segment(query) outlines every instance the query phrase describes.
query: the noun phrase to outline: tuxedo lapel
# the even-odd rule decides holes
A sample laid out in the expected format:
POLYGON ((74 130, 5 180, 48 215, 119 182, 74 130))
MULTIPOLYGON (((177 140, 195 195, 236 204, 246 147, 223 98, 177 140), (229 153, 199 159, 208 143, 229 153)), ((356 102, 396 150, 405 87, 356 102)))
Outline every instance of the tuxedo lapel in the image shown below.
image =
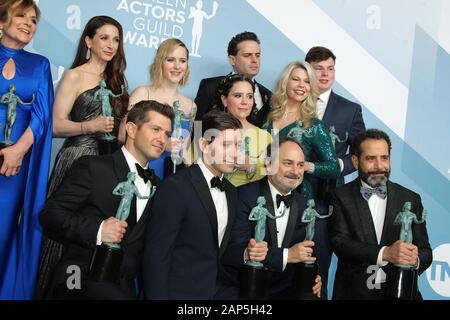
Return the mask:
MULTIPOLYGON (((263 104, 263 106, 265 106, 270 103, 269 98, 270 98, 266 88, 260 84, 255 80, 254 81, 255 85, 259 86, 258 87, 259 92, 260 92, 263 104)), ((261 109, 262 111, 262 108, 261 109)))
POLYGON ((388 181, 387 184, 387 200, 385 216, 382 235, 380 243, 382 245, 391 245, 394 241, 395 236, 399 236, 399 234, 395 235, 393 231, 394 227, 394 221, 397 214, 398 208, 401 208, 401 204, 399 204, 399 199, 398 194, 395 189, 395 185, 388 181))
MULTIPOLYGON (((132 229, 130 234, 126 240, 127 243, 130 243, 136 240, 141 236, 143 231, 144 231, 147 224, 146 223, 150 214, 150 210, 153 199, 152 197, 147 203, 147 204, 140 218, 132 229)), ((136 203, 136 199, 134 199, 135 204, 136 203)), ((134 211, 136 207, 137 206, 134 206, 134 211)))
POLYGON ((236 211, 237 199, 237 194, 235 189, 233 185, 226 179, 224 179, 225 186, 225 190, 227 202, 228 214, 228 219, 227 224, 222 241, 220 247, 220 251, 219 256, 222 256, 227 246, 231 233, 236 211))
POLYGON ((335 111, 336 111, 337 98, 334 92, 332 90, 326 107, 325 112, 323 116, 322 121, 326 123, 328 126, 333 125, 333 124, 329 122, 333 119, 336 119, 335 111))
POLYGON ((292 194, 293 199, 291 204, 289 216, 285 234, 282 245, 283 248, 289 248, 294 234, 295 229, 298 223, 300 210, 304 209, 306 206, 306 200, 303 196, 297 197, 293 196, 292 194))
MULTIPOLYGON (((274 205, 267 177, 266 177, 260 180, 260 188, 261 194, 265 197, 266 203, 266 209, 273 215, 275 215, 275 212, 274 205)), ((268 218, 270 219, 267 219, 267 223, 270 235, 272 245, 278 247, 278 239, 277 234, 276 221, 273 219, 268 218)))
MULTIPOLYGON (((112 155, 114 164, 114 171, 118 182, 126 181, 128 172, 130 172, 130 168, 129 168, 124 155, 122 151, 118 150, 112 155)), ((115 187, 114 185, 113 188, 115 187)))
MULTIPOLYGON (((116 178, 115 184, 111 188, 111 192, 116 187, 118 183, 123 182, 127 180, 127 176, 130 171, 128 164, 122 151, 118 149, 113 155, 114 170, 116 178)), ((127 220, 128 225, 127 232, 125 233, 123 241, 126 242, 130 242, 132 234, 134 233, 137 222, 136 221, 137 217, 136 212, 136 197, 133 197, 130 208, 130 212, 129 216, 127 220)), ((113 196, 115 200, 113 205, 116 211, 118 207, 120 202, 120 196, 113 196)), ((115 210, 114 215, 115 217, 115 210)))
POLYGON ((211 225, 211 230, 213 234, 213 238, 218 249, 219 248, 218 241, 218 227, 217 214, 211 194, 209 186, 198 165, 194 164, 191 168, 189 168, 192 178, 192 183, 200 201, 205 209, 208 219, 211 225))
POLYGON ((359 217, 363 232, 365 238, 368 243, 379 244, 377 239, 374 225, 372 216, 367 201, 361 196, 360 190, 361 184, 359 178, 352 182, 353 186, 352 191, 352 196, 356 204, 357 209, 357 213, 359 217))

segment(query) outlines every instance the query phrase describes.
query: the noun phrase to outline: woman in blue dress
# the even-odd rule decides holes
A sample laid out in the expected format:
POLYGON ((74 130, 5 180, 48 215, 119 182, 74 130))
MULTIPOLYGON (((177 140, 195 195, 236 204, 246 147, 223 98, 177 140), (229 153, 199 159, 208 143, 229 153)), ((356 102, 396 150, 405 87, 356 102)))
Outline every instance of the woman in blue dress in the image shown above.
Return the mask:
MULTIPOLYGON (((0 156, 4 158, 0 171, 0 299, 29 299, 33 298, 41 241, 41 228, 38 221, 38 214, 45 204, 50 159, 52 132, 53 87, 49 60, 44 57, 22 49, 33 39, 40 16, 40 12, 33 0, 3 0, 0 6, 0 84, 0 95, 10 92, 11 85, 15 88, 14 94, 17 98, 16 111, 16 118, 12 128, 10 139, 14 144, 0 150, 0 156), (32 102, 29 106, 20 102, 32 102)), ((0 141, 5 141, 5 125, 7 121, 8 104, 0 103, 0 141)))
POLYGON ((161 103, 166 103, 172 106, 179 105, 179 109, 184 115, 181 119, 181 137, 176 137, 172 138, 172 142, 158 160, 150 161, 150 168, 154 169, 156 174, 162 179, 169 173, 173 172, 172 162, 170 158, 171 154, 177 155, 179 150, 184 163, 181 166, 192 163, 192 154, 190 146, 190 134, 192 130, 193 119, 195 118, 196 110, 195 103, 190 99, 180 94, 178 90, 180 86, 186 85, 189 77, 189 68, 188 64, 189 52, 185 44, 180 39, 167 39, 161 43, 158 49, 153 62, 150 68, 151 84, 136 88, 130 97, 130 108, 139 101, 146 100, 155 100, 161 103))
MULTIPOLYGON (((109 16, 95 16, 88 21, 80 38, 76 54, 71 67, 65 74, 60 84, 55 98, 53 136, 66 139, 57 156, 49 182, 48 197, 56 190, 75 161, 82 156, 99 155, 98 137, 108 133, 118 136, 121 142, 125 140, 119 132, 119 123, 125 118, 128 102, 128 93, 111 100, 113 116, 104 116, 102 112, 102 101, 94 97, 100 88, 99 83, 103 80, 108 89, 115 94, 120 94, 123 88, 127 88, 127 82, 124 74, 126 63, 123 45, 123 30, 119 22, 109 16)), ((38 277, 36 299, 50 299, 49 284, 54 267, 62 255, 63 247, 60 243, 46 237, 44 229, 44 234, 38 277)))

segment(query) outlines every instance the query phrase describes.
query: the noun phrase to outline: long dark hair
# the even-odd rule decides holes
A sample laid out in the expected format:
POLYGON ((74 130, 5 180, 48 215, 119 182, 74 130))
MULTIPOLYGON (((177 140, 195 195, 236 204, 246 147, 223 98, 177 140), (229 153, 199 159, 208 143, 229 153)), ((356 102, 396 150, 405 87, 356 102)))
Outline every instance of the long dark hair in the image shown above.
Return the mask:
MULTIPOLYGON (((116 54, 111 61, 107 63, 104 73, 104 79, 108 88, 109 89, 116 94, 120 93, 122 84, 127 90, 127 81, 124 74, 126 67, 126 60, 123 45, 123 30, 121 24, 114 19, 108 16, 95 16, 88 21, 80 38, 75 58, 72 64, 71 68, 77 67, 87 62, 86 56, 88 49, 85 40, 86 36, 92 39, 95 35, 98 29, 105 25, 113 25, 119 30, 119 46, 116 54)), ((128 92, 119 97, 121 98, 112 99, 111 104, 113 108, 114 116, 119 119, 123 118, 127 112, 128 103, 129 97, 128 92)))

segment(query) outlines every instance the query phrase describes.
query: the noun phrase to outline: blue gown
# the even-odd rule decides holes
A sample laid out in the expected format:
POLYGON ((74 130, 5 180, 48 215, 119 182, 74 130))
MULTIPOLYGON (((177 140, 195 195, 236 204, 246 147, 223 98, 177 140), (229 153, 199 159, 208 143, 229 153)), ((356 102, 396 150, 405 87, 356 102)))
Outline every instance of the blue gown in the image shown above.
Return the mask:
MULTIPOLYGON (((17 117, 11 133, 11 140, 15 143, 29 126, 34 134, 34 143, 23 159, 22 165, 17 176, 9 177, 0 174, 0 300, 7 299, 32 299, 34 295, 34 290, 41 243, 41 227, 38 220, 38 215, 45 203, 50 160, 52 137, 52 111, 54 96, 50 65, 48 59, 42 56, 21 50, 13 50, 0 44, 0 96, 8 92, 11 84, 15 85, 16 89, 15 94, 20 97, 22 101, 27 102, 32 101, 32 95, 35 94, 35 99, 32 105, 17 104, 17 117), (17 70, 12 80, 6 80, 1 73, 6 63, 11 57, 14 61, 17 70)), ((0 141, 4 141, 4 131, 7 114, 7 104, 0 104, 0 141)))
MULTIPOLYGON (((165 158, 170 157, 171 153, 167 151, 164 151, 160 158, 153 160, 149 162, 149 168, 153 169, 154 170, 156 175, 162 180, 165 178, 164 173, 164 168, 165 158)), ((184 121, 181 121, 183 139, 188 139, 189 137, 190 121, 186 120, 182 120, 184 121)))

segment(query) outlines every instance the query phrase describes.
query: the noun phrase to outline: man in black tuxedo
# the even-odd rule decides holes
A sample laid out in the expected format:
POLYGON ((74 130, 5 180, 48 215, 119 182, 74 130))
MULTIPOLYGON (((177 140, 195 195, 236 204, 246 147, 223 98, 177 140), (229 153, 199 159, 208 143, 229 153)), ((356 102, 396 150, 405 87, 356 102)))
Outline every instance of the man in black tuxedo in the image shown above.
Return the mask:
POLYGON ((112 155, 83 157, 76 161, 58 189, 48 200, 40 216, 40 222, 46 235, 65 244, 61 260, 56 267, 51 287, 55 299, 136 299, 136 280, 140 269, 145 229, 152 200, 133 199, 129 216, 126 222, 114 218, 122 198, 112 195, 113 189, 121 182, 127 180, 127 176, 130 171, 136 173, 135 185, 142 196, 150 196, 151 188, 159 182, 150 171, 145 169, 149 160, 157 159, 165 149, 170 135, 171 125, 174 115, 172 107, 153 101, 141 101, 129 111, 126 126, 127 139, 124 146, 112 155), (89 280, 88 274, 90 262, 95 248, 103 243, 120 243, 124 253, 118 283, 96 282, 89 280), (74 265, 81 270, 81 287, 69 287, 70 278, 74 265))
MULTIPOLYGON (((363 120, 361 106, 358 104, 350 101, 341 96, 336 94, 332 89, 335 79, 335 65, 336 57, 330 49, 323 47, 313 47, 307 53, 305 59, 312 66, 315 71, 320 94, 317 103, 317 117, 329 126, 330 130, 334 127, 334 132, 329 133, 334 136, 336 154, 340 163, 341 171, 341 175, 337 180, 321 179, 313 177, 311 183, 313 188, 317 190, 316 207, 318 211, 323 215, 329 206, 326 200, 328 193, 336 187, 344 184, 344 177, 356 170, 352 165, 349 150, 353 137, 359 132, 365 130, 365 125, 363 120)), ((323 283, 322 291, 323 297, 327 296, 328 271, 331 263, 332 252, 330 246, 328 236, 327 224, 325 220, 317 221, 317 235, 323 235, 324 239, 319 244, 321 253, 319 257, 319 262, 321 270, 323 283)))
MULTIPOLYGON (((238 208, 229 246, 224 256, 224 264, 232 269, 236 275, 239 268, 247 259, 261 261, 272 271, 268 299, 296 299, 292 286, 295 272, 295 263, 317 260, 313 257, 314 241, 304 241, 306 235, 305 224, 301 222, 303 212, 306 207, 306 198, 295 190, 302 183, 304 172, 304 155, 301 145, 294 139, 287 136, 279 140, 279 146, 269 146, 267 150, 266 168, 269 175, 259 181, 244 185, 238 188, 238 208), (275 220, 267 218, 265 241, 258 243, 253 239, 255 222, 249 222, 249 214, 256 205, 258 196, 264 196, 266 201, 265 207, 272 215, 281 216, 284 211, 284 216, 275 220)), ((321 278, 317 275, 315 287, 310 289, 320 298, 321 278)))
POLYGON ((373 129, 362 132, 355 136, 352 145, 352 163, 358 169, 359 177, 350 183, 338 188, 332 192, 331 201, 334 208, 334 213, 328 220, 332 248, 338 258, 338 265, 334 285, 333 299, 383 299, 385 290, 384 273, 379 268, 383 267, 387 268, 393 264, 404 264, 416 266, 420 274, 428 268, 432 261, 432 252, 428 239, 426 224, 413 224, 412 228, 413 236, 413 243, 409 244, 399 241, 401 225, 394 225, 394 221, 398 212, 402 211, 403 204, 408 201, 412 203, 412 210, 421 220, 423 209, 420 196, 398 184, 392 182, 388 179, 390 174, 390 159, 391 141, 385 132, 373 129), (378 269, 374 274, 374 267, 378 269))
POLYGON ((233 171, 236 161, 239 147, 242 142, 241 123, 228 113, 216 110, 208 113, 202 118, 202 135, 196 142, 202 154, 197 163, 165 179, 156 193, 146 234, 143 267, 144 293, 146 298, 159 300, 172 299, 184 300, 189 299, 225 299, 232 298, 237 295, 228 289, 226 285, 229 281, 228 276, 221 264, 223 253, 228 243, 236 209, 237 195, 235 187, 222 176, 233 171))
MULTIPOLYGON (((270 103, 272 92, 254 79, 259 72, 260 68, 260 57, 261 53, 260 46, 260 42, 256 34, 252 32, 243 32, 233 37, 228 45, 228 52, 229 62, 233 69, 233 73, 242 74, 254 81, 255 86, 255 90, 254 94, 255 104, 248 119, 251 123, 259 127, 262 127, 270 110, 270 103)), ((227 76, 220 76, 201 80, 195 101, 197 108, 196 120, 200 120, 204 114, 208 112, 213 106, 218 105, 220 97, 217 92, 220 82, 227 76)))

